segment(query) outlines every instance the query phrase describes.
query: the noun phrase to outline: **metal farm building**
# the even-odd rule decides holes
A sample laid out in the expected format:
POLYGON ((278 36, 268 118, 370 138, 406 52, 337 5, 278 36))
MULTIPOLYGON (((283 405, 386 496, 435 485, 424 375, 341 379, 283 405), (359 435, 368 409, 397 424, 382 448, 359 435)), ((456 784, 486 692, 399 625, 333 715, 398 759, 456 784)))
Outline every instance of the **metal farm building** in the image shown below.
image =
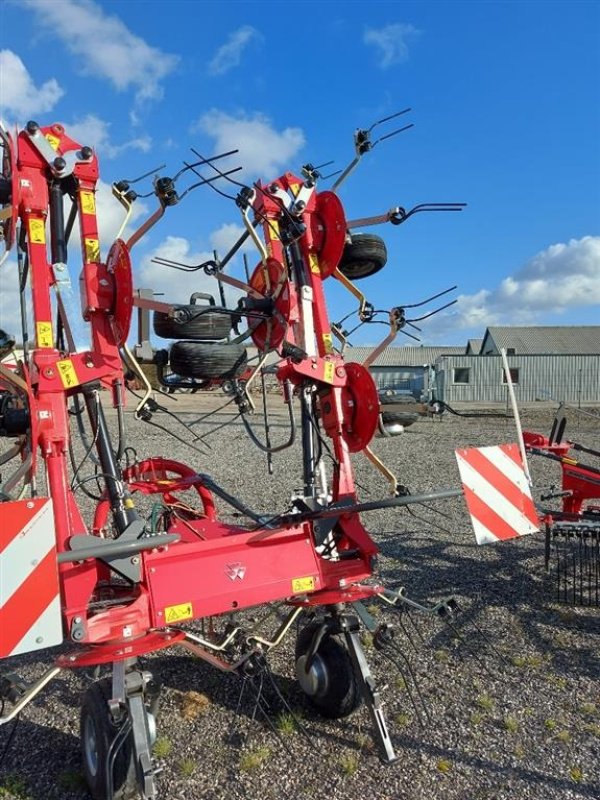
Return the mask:
POLYGON ((487 329, 478 355, 442 355, 435 362, 435 389, 436 397, 451 405, 456 402, 506 403, 508 390, 500 354, 501 347, 505 349, 517 400, 523 404, 543 400, 553 400, 579 404, 600 404, 600 326, 531 326, 527 327, 491 327, 487 329))

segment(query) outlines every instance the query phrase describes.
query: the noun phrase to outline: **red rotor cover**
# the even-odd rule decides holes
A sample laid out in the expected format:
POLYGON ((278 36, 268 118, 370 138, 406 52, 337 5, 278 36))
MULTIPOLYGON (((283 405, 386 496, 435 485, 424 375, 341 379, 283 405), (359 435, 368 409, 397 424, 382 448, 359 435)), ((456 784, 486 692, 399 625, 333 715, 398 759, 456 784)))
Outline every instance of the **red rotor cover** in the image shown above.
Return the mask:
POLYGON ((108 273, 113 277, 114 285, 114 297, 112 315, 112 324, 115 336, 115 345, 120 348, 127 340, 129 333, 133 308, 133 282, 131 262, 129 252, 124 241, 120 239, 116 239, 109 251, 106 265, 108 273))
MULTIPOLYGON (((264 297, 272 299, 274 304, 272 317, 260 323, 253 330, 251 337, 257 348, 262 351, 277 349, 283 341, 288 328, 290 312, 290 289, 286 271, 283 265, 276 259, 271 257, 266 260, 266 267, 261 263, 256 267, 249 281, 249 285, 264 297)), ((251 318, 248 320, 250 328, 254 326, 255 320, 251 318)))
POLYGON ((346 240, 347 228, 344 210, 341 202, 336 194, 330 191, 325 191, 317 194, 315 211, 311 217, 311 229, 319 261, 320 272, 323 279, 329 277, 336 269, 342 256, 346 240))
POLYGON ((377 429, 380 407, 376 386, 367 368, 357 363, 350 362, 344 365, 348 379, 342 390, 343 418, 343 437, 351 452, 360 452, 370 443, 377 429))

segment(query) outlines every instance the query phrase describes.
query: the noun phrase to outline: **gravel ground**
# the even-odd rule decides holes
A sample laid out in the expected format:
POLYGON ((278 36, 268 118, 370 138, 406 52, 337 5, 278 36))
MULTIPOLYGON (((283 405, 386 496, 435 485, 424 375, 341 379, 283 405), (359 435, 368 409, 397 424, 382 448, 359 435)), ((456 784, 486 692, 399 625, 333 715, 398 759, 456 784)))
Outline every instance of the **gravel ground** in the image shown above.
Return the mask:
MULTIPOLYGON (((164 769, 158 780, 160 797, 175 800, 259 798, 263 800, 360 797, 372 800, 560 800, 600 797, 600 609, 570 608, 554 602, 553 584, 544 571, 544 542, 541 533, 495 546, 477 547, 461 498, 435 504, 445 516, 417 506, 415 517, 402 510, 377 511, 363 517, 380 549, 379 576, 389 587, 405 587, 409 597, 427 604, 453 593, 463 610, 457 621, 460 638, 439 621, 422 615, 398 628, 397 638, 414 672, 431 720, 422 726, 411 702, 415 687, 386 665, 365 639, 366 650, 385 703, 385 710, 398 760, 393 766, 381 765, 372 746, 368 716, 362 709, 347 720, 331 722, 318 717, 305 702, 293 676, 293 635, 269 655, 278 686, 312 735, 310 743, 281 716, 277 720, 279 739, 261 719, 253 719, 253 702, 245 695, 237 715, 240 680, 221 674, 177 650, 164 651, 146 660, 163 687, 157 751, 164 769), (203 694, 197 706, 190 691, 203 694)), ((0 770, 0 798, 64 799, 89 797, 81 782, 78 719, 81 694, 92 678, 89 670, 61 674, 24 712, 0 770)), ((211 454, 203 458, 154 429, 128 418, 129 437, 140 457, 166 452, 205 471, 256 509, 269 513, 287 508, 290 492, 301 483, 297 449, 276 456, 274 477, 267 477, 264 458, 251 444, 239 424, 227 426, 214 439, 211 454)), ((376 441, 374 449, 414 492, 459 486, 454 447, 515 441, 513 423, 488 417, 469 419, 445 416, 441 421, 421 419, 398 438, 376 441)), ((354 462, 363 500, 384 497, 387 485, 361 455, 354 462)), ((8 666, 31 680, 47 667, 53 654, 47 651, 13 659, 8 666)), ((574 440, 600 449, 600 421, 583 417, 567 431, 574 440)), ((540 458, 531 462, 536 494, 560 478, 552 463, 540 458)), ((524 427, 547 433, 553 413, 546 408, 524 412, 524 427)), ((399 622, 396 612, 377 607, 372 610, 381 621, 399 622)), ((10 734, 10 725, 0 729, 0 757, 10 734)), ((207 400, 188 398, 185 403, 207 404, 207 400)), ((273 438, 286 432, 275 425, 273 438)))

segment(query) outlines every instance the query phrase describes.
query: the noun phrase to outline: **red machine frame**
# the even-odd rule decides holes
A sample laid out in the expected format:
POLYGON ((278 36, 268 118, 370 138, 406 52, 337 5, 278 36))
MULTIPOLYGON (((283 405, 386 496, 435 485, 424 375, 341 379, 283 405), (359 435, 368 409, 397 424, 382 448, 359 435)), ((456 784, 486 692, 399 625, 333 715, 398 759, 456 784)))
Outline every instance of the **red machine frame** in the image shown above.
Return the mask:
MULTIPOLYGON (((150 735, 144 697, 148 680, 135 667, 136 657, 180 642, 223 670, 228 667, 175 625, 200 618, 211 617, 278 600, 289 603, 290 615, 275 641, 282 637, 302 608, 324 606, 336 631, 345 636, 355 670, 362 676, 361 692, 368 703, 383 759, 391 762, 395 758, 374 686, 357 635, 357 623, 343 608, 384 590, 372 580, 377 548, 358 516, 368 505, 357 501, 350 454, 367 449, 378 425, 379 400, 367 367, 346 362, 334 349, 322 282, 333 275, 364 299, 337 270, 349 227, 340 201, 333 192, 317 192, 314 180, 286 174, 241 196, 240 207, 262 257, 249 282, 247 302, 268 301, 272 309, 251 333, 260 352, 276 350, 282 358, 276 378, 301 398, 304 494, 293 513, 269 521, 249 511, 206 475, 168 458, 149 458, 123 470, 112 447, 99 393, 101 386, 109 390, 115 407, 122 408, 125 382, 122 365, 134 304, 130 249, 174 201, 173 182, 165 178, 154 182, 161 207, 127 242, 116 239, 104 264, 101 260, 95 197, 99 166, 94 151, 73 141, 59 124, 41 128, 31 121, 8 147, 12 215, 6 225, 8 245, 17 239, 30 276, 35 345, 14 376, 2 375, 28 408, 29 474, 34 477, 38 450, 44 467, 54 515, 55 552, 64 636, 81 647, 57 659, 56 666, 16 705, 20 709, 59 669, 113 662, 113 698, 126 705, 134 735, 138 784, 144 797, 154 796, 150 735), (68 400, 84 398, 106 490, 88 527, 79 509, 67 458, 70 436, 68 400), (80 278, 82 313, 91 330, 91 347, 76 353, 61 292, 67 269, 66 232, 78 216, 83 267, 80 278), (177 492, 197 492, 203 510, 172 522, 162 531, 148 531, 136 508, 136 495, 159 495, 165 508, 178 502, 177 492), (335 465, 327 502, 319 502, 312 425, 317 417, 330 442, 335 465), (254 524, 244 526, 225 525, 217 519, 215 496, 247 513, 254 524), (324 557, 319 547, 334 530, 336 558, 324 557), (63 196, 73 198, 72 218, 65 226, 63 196), (65 331, 67 346, 58 346, 58 327, 65 331), (256 238, 256 226, 262 226, 264 245, 256 238)), ((20 529, 22 500, 8 504, 7 529, 15 536, 20 529)), ((16 628, 1 642, 0 657, 11 655, 23 631, 16 628)), ((396 506, 420 501, 417 497, 395 497, 396 506)), ((425 498, 454 496, 461 490, 448 490, 425 498)), ((107 787, 112 785, 112 764, 108 758, 107 787)))

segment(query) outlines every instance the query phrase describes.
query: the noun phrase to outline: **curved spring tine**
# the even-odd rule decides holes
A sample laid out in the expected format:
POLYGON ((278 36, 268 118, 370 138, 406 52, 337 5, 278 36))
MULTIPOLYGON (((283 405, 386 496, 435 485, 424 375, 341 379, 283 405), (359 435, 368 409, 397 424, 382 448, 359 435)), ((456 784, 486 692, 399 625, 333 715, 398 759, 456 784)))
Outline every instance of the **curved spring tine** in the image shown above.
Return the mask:
MULTIPOLYGON (((403 679, 410 702, 414 710, 418 722, 421 727, 424 728, 422 717, 422 713, 414 698, 409 682, 406 677, 406 674, 398 660, 388 653, 381 651, 383 656, 391 663, 395 666, 403 679)), ((430 721, 429 713, 419 692, 419 694, 425 715, 426 719, 430 721)), ((415 688, 417 688, 419 684, 415 683, 415 688)), ((410 671, 412 676, 412 668, 410 671)))

